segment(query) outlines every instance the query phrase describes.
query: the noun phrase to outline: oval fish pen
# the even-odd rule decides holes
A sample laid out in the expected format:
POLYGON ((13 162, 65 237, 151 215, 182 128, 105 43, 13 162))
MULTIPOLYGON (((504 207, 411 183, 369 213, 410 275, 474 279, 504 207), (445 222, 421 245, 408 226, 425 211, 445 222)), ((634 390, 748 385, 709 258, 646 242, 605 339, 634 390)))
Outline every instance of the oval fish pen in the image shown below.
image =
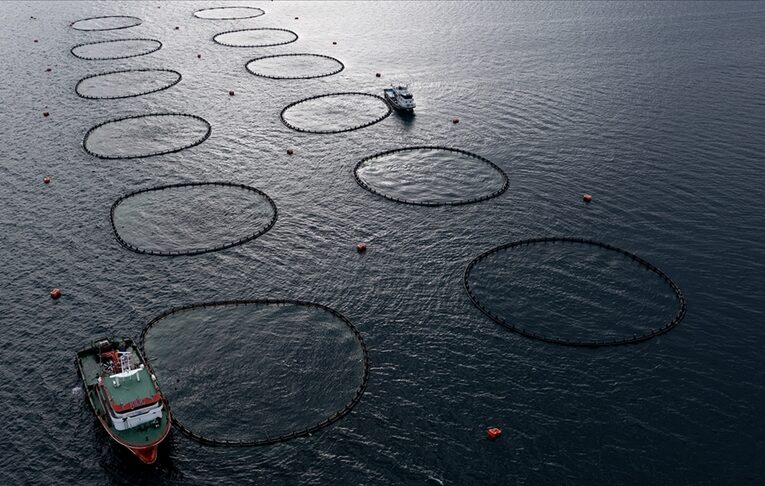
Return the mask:
MULTIPOLYGON (((494 322, 522 336, 553 344, 580 347, 602 347, 641 343, 665 333, 676 327, 686 314, 687 303, 682 291, 668 275, 654 265, 632 253, 608 244, 581 238, 548 237, 515 241, 492 249, 471 260, 464 273, 463 283, 471 302, 494 322), (646 321, 644 309, 663 313, 674 305, 676 309, 669 320, 655 319, 656 325, 620 336, 611 329, 590 331, 610 334, 600 338, 581 338, 578 334, 562 337, 561 321, 579 316, 580 323, 604 313, 618 312, 617 319, 632 325, 636 321, 646 321), (577 260, 563 270, 556 268, 555 264, 565 260, 569 255, 547 255, 540 261, 519 259, 510 266, 511 271, 503 272, 502 262, 497 260, 498 255, 522 249, 537 248, 543 245, 562 251, 577 245, 587 248, 608 251, 608 257, 575 254, 577 260), (539 273, 539 267, 549 270, 546 280, 535 280, 523 287, 509 277, 520 268, 539 273), (531 326, 545 324, 549 318, 553 320, 551 327, 559 333, 534 331, 531 326), (487 274, 499 273, 485 282, 473 274, 481 264, 487 274), (519 323, 507 316, 515 312, 531 314, 535 317, 519 323), (646 281, 639 276, 641 269, 660 278, 655 282, 646 281), (614 272, 629 272, 630 278, 618 280, 614 272), (528 304, 538 295, 542 296, 537 305, 528 304), (569 301, 586 309, 582 311, 573 306, 566 306, 569 301), (593 266, 585 276, 579 274, 585 271, 588 264, 593 266), (636 316, 623 314, 636 311, 636 316)), ((520 280, 528 275, 520 274, 516 280, 520 280)))
POLYGON ((282 54, 263 56, 249 60, 244 67, 252 74, 261 77, 280 80, 311 79, 331 76, 344 70, 344 64, 339 60, 330 56, 308 53, 291 53, 289 54, 282 54), (269 65, 267 64, 284 60, 287 61, 287 66, 269 65), (279 71, 288 72, 292 74, 278 74, 279 71), (322 67, 323 63, 327 68, 322 67))
POLYGON ((163 256, 190 256, 217 251, 240 245, 255 239, 269 231, 278 219, 277 208, 272 199, 264 192, 246 185, 224 182, 198 182, 166 185, 134 191, 119 198, 112 205, 110 213, 111 226, 115 237, 122 246, 136 253, 163 256))
POLYGON ((314 96, 296 101, 285 106, 280 113, 280 117, 284 125, 299 132, 319 134, 333 134, 353 131, 373 125, 387 118, 392 112, 390 107, 382 97, 372 94, 360 92, 340 92, 314 96), (307 109, 312 103, 318 107, 315 112, 295 115, 289 115, 290 110, 298 108, 307 109), (347 120, 354 114, 358 115, 359 120, 347 120), (334 128, 321 128, 334 123, 334 128), (365 102, 367 106, 362 106, 365 102))
POLYGON ((345 316, 325 305, 294 299, 259 299, 212 302, 177 307, 164 312, 146 325, 141 332, 140 345, 150 369, 159 379, 173 409, 173 424, 186 436, 204 445, 231 447, 249 447, 276 444, 315 433, 346 417, 361 399, 369 381, 369 359, 367 347, 360 332, 345 316))
POLYGON ((261 8, 242 6, 244 7, 230 6, 226 6, 222 7, 214 7, 197 10, 193 14, 194 17, 207 20, 234 20, 254 18, 264 15, 266 13, 261 8))
POLYGON ((86 43, 76 45, 69 51, 76 57, 86 60, 110 60, 123 59, 147 55, 157 51, 162 48, 162 43, 156 39, 138 38, 131 38, 129 39, 119 39, 86 43))
POLYGON ((279 28, 248 28, 221 32, 213 36, 213 41, 221 45, 230 47, 254 48, 259 47, 270 47, 289 44, 297 41, 298 35, 291 30, 279 28))
POLYGON ((181 81, 182 77, 181 73, 168 69, 129 69, 95 74, 82 78, 74 88, 78 96, 88 99, 116 99, 136 97, 168 89, 181 81))
POLYGON ((103 31, 124 29, 134 27, 142 24, 142 19, 131 16, 115 15, 113 16, 98 16, 81 19, 71 23, 70 27, 76 30, 85 31, 103 31))

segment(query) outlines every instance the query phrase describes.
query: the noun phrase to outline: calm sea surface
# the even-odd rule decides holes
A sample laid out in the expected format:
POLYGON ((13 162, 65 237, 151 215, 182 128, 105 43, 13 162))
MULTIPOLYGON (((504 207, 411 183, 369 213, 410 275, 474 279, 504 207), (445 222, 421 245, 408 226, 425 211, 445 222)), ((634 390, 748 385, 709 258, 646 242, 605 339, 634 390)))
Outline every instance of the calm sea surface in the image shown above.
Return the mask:
MULTIPOLYGON (((267 14, 246 20, 198 20, 192 12, 224 2, 4 2, 0 38, 0 325, 0 484, 765 484, 765 230, 765 3, 561 3, 432 3, 256 2, 267 14), (197 301, 292 297, 324 304, 342 313, 359 328, 369 348, 372 376, 362 400, 350 415, 313 436, 261 449, 224 449, 201 446, 174 430, 153 467, 142 466, 127 452, 111 443, 88 407, 72 361, 76 350, 98 335, 137 336, 148 321, 170 307, 197 301), (634 253, 663 269, 686 293, 689 314, 675 330, 643 344, 605 349, 567 348, 529 340, 501 328, 474 307, 463 288, 463 272, 473 257, 505 242, 545 236, 574 236, 604 241, 634 253), (121 195, 144 187, 195 181, 224 181, 244 184, 267 192, 278 208, 278 221, 268 233, 241 246, 203 255, 170 258, 132 253, 119 245, 110 228, 110 206, 121 195), (423 207, 394 203, 358 186, 352 168, 367 155, 411 145, 444 145, 473 152, 496 163, 508 176, 509 188, 497 198, 459 207, 423 207), (187 150, 147 158, 104 160, 84 152, 82 138, 92 126, 111 119, 159 111, 199 115, 213 127, 209 139, 187 150), (343 91, 379 94, 394 81, 408 82, 417 102, 416 117, 392 116, 359 131, 326 136, 287 129, 278 116, 285 105, 310 96, 343 91), (172 69, 182 74, 181 82, 165 90, 134 98, 94 100, 78 97, 74 86, 85 76, 124 69, 172 69), (346 66, 338 75, 308 80, 275 80, 250 75, 244 64, 258 56, 299 52, 333 55, 346 66), (69 52, 76 44, 126 38, 159 39, 163 48, 144 56, 113 60, 81 60, 69 52), (295 43, 259 48, 226 47, 211 41, 217 32, 256 27, 288 28, 299 36, 295 43), (75 19, 112 14, 139 16, 144 23, 128 29, 84 33, 68 26, 75 19), (501 440, 486 440, 488 426, 503 427, 501 440), (63 289, 60 301, 47 296, 53 286, 63 289), (354 248, 360 240, 370 246, 362 256, 354 248), (580 200, 585 191, 595 196, 588 206, 580 200)), ((184 423, 235 438, 309 422, 342 407, 359 383, 358 343, 328 321, 304 334, 311 315, 264 312, 262 320, 230 313, 195 317, 194 325, 157 328, 158 375, 184 423), (219 340, 233 338, 236 352, 219 340)), ((602 259, 595 247, 556 254, 527 248, 476 268, 481 293, 522 324, 562 336, 612 336, 611 321, 633 332, 663 325, 674 311, 652 273, 602 259), (539 294, 553 286, 548 308, 539 294)), ((363 123, 378 110, 345 102, 304 104, 292 118, 321 128, 323 106, 327 121, 363 123)), ((176 129, 185 137, 196 129, 167 126, 142 128, 157 138, 99 141, 117 153, 165 144, 176 129)), ((173 235, 193 241, 203 218, 181 218, 168 206, 173 235)), ((110 53, 146 48, 146 42, 107 47, 110 53)), ((114 93, 120 86, 88 84, 89 93, 114 93)), ((428 199, 427 185, 417 185, 411 198, 428 199)), ((311 73, 310 60, 286 64, 311 73)), ((219 228, 218 234, 241 236, 240 228, 219 228)), ((151 222, 162 229, 160 207, 151 222)))

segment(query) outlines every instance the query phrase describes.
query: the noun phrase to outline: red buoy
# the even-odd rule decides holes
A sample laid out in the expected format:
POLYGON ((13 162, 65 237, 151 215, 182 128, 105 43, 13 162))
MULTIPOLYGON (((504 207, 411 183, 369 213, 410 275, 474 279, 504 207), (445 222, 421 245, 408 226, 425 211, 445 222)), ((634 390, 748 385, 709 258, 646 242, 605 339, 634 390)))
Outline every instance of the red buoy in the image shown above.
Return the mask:
POLYGON ((50 296, 51 298, 56 299, 60 298, 62 294, 60 289, 59 288, 55 288, 50 291, 50 296))
POLYGON ((494 440, 500 437, 502 433, 501 429, 497 427, 492 427, 487 429, 487 436, 489 439, 494 440))
POLYGON ((376 77, 379 77, 377 78, 381 77, 381 73, 377 72, 379 73, 376 73, 376 77))
POLYGON ((43 179, 44 184, 48 185, 51 181, 50 177, 46 176, 43 179))
POLYGON ((452 123, 454 124, 458 124, 459 122, 459 118, 455 118, 457 117, 453 118, 452 123))
POLYGON ((234 96, 235 94, 233 90, 230 90, 229 93, 230 96, 234 96))
POLYGON ((366 243, 362 242, 356 245, 356 248, 359 253, 362 253, 366 251, 367 247, 366 243))
POLYGON ((44 117, 48 117, 49 116, 49 112, 45 111, 47 112, 43 112, 43 115, 44 117))
POLYGON ((590 203, 592 200, 592 195, 586 193, 584 194, 583 194, 582 198, 585 203, 590 203))
POLYGON ((294 152, 293 149, 289 148, 291 149, 287 149, 287 154, 289 155, 293 155, 294 152))

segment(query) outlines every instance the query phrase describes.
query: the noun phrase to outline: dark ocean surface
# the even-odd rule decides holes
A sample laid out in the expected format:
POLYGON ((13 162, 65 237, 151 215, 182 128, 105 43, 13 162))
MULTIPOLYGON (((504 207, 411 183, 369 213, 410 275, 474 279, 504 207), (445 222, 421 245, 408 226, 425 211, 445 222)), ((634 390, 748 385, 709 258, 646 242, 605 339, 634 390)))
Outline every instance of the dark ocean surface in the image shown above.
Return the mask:
MULTIPOLYGON (((242 20, 199 20, 192 12, 224 2, 4 2, 0 38, 0 304, 0 484, 679 484, 765 484, 765 354, 765 2, 469 3, 252 2, 266 15, 242 20), (148 321, 172 307, 197 301, 297 298, 326 305, 348 317, 367 341, 371 363, 369 387, 351 414, 313 436, 263 448, 226 449, 202 446, 173 430, 155 466, 145 466, 109 440, 87 404, 73 361, 75 351, 102 334, 137 338, 148 321), (546 236, 572 236, 603 241, 636 254, 665 271, 685 291, 689 312, 678 328, 640 345, 595 349, 570 348, 529 340, 494 323, 472 304, 462 284, 470 260, 501 243, 546 236), (189 257, 144 256, 121 247, 111 231, 110 206, 124 193, 158 185, 221 180, 262 189, 278 207, 278 220, 269 232, 238 247, 189 257), (484 156, 508 174, 509 190, 495 198, 464 206, 424 207, 392 202, 357 185, 353 167, 366 155, 412 145, 449 146, 484 156), (211 124, 210 138, 186 150, 143 158, 107 160, 88 155, 81 142, 89 128, 113 118, 165 112, 197 115, 211 124), (284 126, 278 114, 292 101, 333 92, 381 93, 392 82, 409 83, 417 104, 415 117, 390 116, 361 130, 329 135, 301 133, 284 126), (183 74, 179 84, 144 96, 101 100, 80 98, 74 88, 85 76, 129 69, 169 69, 183 74), (346 66, 338 75, 306 80, 274 80, 249 74, 246 62, 260 56, 301 52, 334 56, 346 66), (157 39, 163 47, 147 56, 85 61, 69 52, 77 44, 116 39, 157 39), (295 43, 263 48, 226 47, 211 40, 219 32, 260 27, 290 29, 300 36, 295 43), (102 15, 132 15, 144 21, 133 28, 88 32, 70 28, 75 20, 102 15), (499 441, 485 439, 490 425, 504 428, 499 441), (56 286, 64 293, 56 302, 47 293, 56 286)), ((359 343, 339 323, 286 309, 240 314, 207 309, 188 321, 170 320, 149 332, 147 349, 170 401, 178 400, 177 418, 201 431, 243 437, 309 425, 343 406, 359 385, 359 343)), ((526 327, 560 336, 610 337, 662 326, 674 313, 672 296, 655 275, 594 247, 548 246, 503 253, 476 266, 471 277, 486 302, 526 327)), ((135 210, 126 214, 137 238, 167 244, 236 238, 262 224, 262 198, 236 200, 210 192, 205 217, 185 205, 175 193, 148 205, 146 227, 135 210)), ((199 126, 156 116, 131 122, 125 138, 107 124, 98 147, 123 155, 176 149, 199 137, 199 126)), ((323 99, 291 114, 312 127, 365 123, 381 109, 323 99)), ((91 95, 111 96, 164 87, 176 77, 162 73, 94 78, 82 87, 91 95)), ((155 48, 152 41, 83 47, 89 56, 125 55, 155 48)), ((411 199, 460 196, 444 179, 430 193, 426 178, 404 189, 411 199)), ((301 74, 337 68, 334 62, 284 59, 301 74)), ((466 191, 475 192, 486 167, 475 165, 483 173, 464 173, 466 191)), ((395 188, 405 177, 399 166, 392 181, 375 172, 379 187, 395 188)), ((280 75, 278 57, 262 67, 280 75)), ((285 40, 259 33, 258 42, 285 40)))

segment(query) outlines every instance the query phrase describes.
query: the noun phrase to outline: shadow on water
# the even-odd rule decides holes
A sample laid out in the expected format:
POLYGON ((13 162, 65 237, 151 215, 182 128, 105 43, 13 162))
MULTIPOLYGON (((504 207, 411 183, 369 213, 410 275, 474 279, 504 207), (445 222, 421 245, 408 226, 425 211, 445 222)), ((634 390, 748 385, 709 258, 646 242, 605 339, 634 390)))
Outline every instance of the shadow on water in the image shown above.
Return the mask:
POLYGON ((402 122, 402 126, 407 130, 411 130, 414 126, 415 118, 415 112, 405 112, 394 110, 395 116, 402 122))

